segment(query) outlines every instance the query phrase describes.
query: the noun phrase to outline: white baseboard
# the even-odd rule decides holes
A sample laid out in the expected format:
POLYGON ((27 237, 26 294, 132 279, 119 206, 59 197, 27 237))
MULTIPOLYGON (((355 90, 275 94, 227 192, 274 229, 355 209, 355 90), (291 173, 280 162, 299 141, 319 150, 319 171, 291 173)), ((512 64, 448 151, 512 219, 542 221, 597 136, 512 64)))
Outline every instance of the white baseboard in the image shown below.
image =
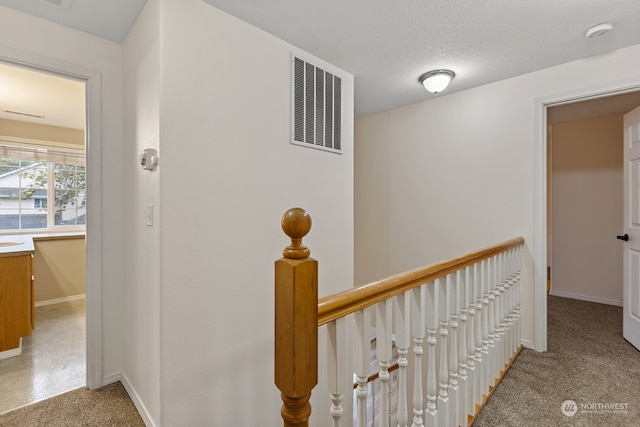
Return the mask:
POLYGON ((0 360, 6 359, 8 358, 22 355, 22 337, 20 337, 19 341, 19 345, 17 348, 4 351, 0 352, 0 360))
POLYGON ((127 375, 121 374, 120 376, 120 380, 130 397, 141 416, 144 422, 147 427, 156 427, 156 426, 146 407, 133 387, 126 376, 127 375))
POLYGON ((106 386, 113 383, 120 381, 122 376, 120 372, 116 372, 103 377, 103 379, 102 386, 106 386))
POLYGON ((550 291, 550 295, 560 297, 573 299, 591 302, 609 305, 622 307, 623 305, 622 301, 606 299, 602 298, 589 296, 554 290, 553 289, 550 291))
POLYGON ((528 340, 522 339, 521 340, 521 345, 525 348, 532 350, 536 350, 535 349, 534 343, 528 340))
POLYGON ((38 301, 34 303, 34 306, 37 307, 56 304, 72 301, 81 299, 85 299, 86 295, 87 294, 80 294, 78 295, 77 295, 65 297, 53 299, 48 300, 38 301))

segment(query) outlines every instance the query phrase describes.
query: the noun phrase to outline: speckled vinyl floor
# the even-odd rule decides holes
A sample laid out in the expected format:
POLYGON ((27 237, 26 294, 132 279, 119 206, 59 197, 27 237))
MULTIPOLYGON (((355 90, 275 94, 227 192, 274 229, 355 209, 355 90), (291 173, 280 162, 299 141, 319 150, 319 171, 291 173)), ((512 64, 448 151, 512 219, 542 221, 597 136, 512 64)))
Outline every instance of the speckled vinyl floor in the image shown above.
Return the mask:
POLYGON ((85 319, 85 299, 51 305, 37 307, 35 315, 35 328, 30 336, 22 339, 23 351, 21 356, 0 360, 0 414, 19 407, 84 386, 86 382, 85 319))

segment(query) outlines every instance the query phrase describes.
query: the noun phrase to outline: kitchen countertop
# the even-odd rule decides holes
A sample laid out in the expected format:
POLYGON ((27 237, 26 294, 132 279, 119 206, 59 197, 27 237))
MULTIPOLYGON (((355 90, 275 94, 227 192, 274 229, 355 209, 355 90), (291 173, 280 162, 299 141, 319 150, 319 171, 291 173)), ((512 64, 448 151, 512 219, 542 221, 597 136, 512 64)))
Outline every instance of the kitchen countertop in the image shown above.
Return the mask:
POLYGON ((32 253, 35 251, 32 235, 15 235, 13 236, 0 236, 0 257, 25 255, 32 253), (11 243, 19 243, 17 244, 9 244, 11 243))

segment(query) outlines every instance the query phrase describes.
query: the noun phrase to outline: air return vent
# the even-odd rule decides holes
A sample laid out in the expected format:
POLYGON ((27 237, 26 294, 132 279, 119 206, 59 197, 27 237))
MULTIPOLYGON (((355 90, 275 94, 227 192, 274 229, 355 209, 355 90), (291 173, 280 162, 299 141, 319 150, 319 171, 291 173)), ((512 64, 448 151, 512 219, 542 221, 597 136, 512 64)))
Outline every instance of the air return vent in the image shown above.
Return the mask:
POLYGON ((294 56, 292 60, 292 143, 339 153, 342 149, 341 140, 341 89, 342 79, 338 76, 320 68, 298 57, 294 56))

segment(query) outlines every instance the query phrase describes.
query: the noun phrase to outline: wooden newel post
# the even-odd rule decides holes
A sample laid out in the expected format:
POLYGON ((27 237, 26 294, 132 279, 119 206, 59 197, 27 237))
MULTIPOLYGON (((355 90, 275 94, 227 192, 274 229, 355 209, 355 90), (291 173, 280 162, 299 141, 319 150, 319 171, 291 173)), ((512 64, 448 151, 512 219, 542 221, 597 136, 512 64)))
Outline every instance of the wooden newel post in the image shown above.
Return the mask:
POLYGON ((283 257, 275 262, 275 384, 281 392, 283 403, 281 413, 285 427, 306 427, 311 413, 311 406, 309 402, 311 391, 317 383, 317 353, 318 343, 317 306, 317 261, 309 257, 310 253, 309 249, 302 245, 302 238, 311 230, 311 216, 302 208, 294 208, 287 211, 282 218, 282 229, 291 239, 291 244, 283 250, 283 257))

